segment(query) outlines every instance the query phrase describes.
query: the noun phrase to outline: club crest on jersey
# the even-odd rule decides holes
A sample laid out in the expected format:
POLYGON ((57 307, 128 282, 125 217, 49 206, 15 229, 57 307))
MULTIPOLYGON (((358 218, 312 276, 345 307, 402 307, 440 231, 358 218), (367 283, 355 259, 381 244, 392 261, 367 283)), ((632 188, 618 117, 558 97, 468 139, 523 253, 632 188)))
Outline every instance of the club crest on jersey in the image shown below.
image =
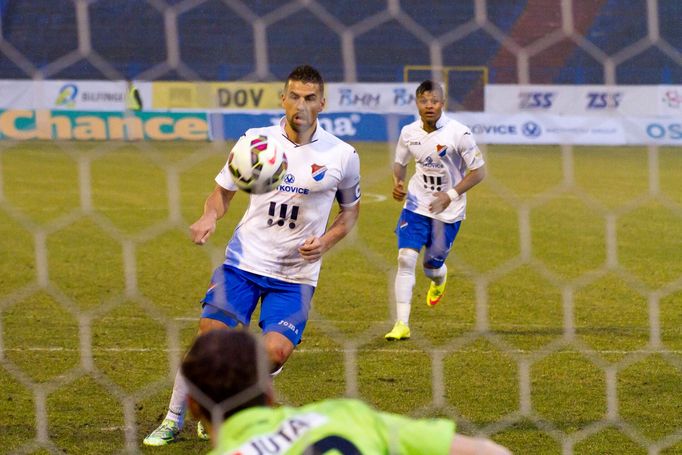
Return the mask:
POLYGON ((445 156, 447 152, 447 146, 442 145, 438 144, 436 147, 436 151, 439 156, 441 158, 445 156))
POLYGON ((312 164, 311 167, 312 176, 314 180, 318 182, 322 180, 326 174, 327 168, 325 165, 322 165, 312 164))

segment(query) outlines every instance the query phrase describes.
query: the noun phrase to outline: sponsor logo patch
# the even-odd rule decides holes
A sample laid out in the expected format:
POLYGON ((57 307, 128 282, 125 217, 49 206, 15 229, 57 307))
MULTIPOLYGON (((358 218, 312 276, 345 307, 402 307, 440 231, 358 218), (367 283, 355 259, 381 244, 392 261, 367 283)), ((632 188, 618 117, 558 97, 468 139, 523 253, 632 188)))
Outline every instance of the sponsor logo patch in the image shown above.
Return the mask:
POLYGON ((75 102, 78 91, 78 87, 74 84, 65 84, 60 90, 55 103, 56 106, 60 106, 67 107, 71 108, 75 106, 75 102))
POLYGON ((542 134, 542 129, 539 124, 534 122, 530 121, 523 124, 522 128, 522 132, 524 136, 533 138, 538 137, 542 134))

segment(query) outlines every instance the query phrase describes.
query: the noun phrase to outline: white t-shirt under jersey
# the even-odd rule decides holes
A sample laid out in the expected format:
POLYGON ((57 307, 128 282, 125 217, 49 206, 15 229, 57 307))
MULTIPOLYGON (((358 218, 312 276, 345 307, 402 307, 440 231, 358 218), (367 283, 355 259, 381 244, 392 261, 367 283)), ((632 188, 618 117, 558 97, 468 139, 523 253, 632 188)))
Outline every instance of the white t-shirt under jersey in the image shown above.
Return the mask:
MULTIPOLYGON (((316 285, 322 261, 306 262, 297 249, 311 236, 320 236, 325 232, 331 208, 336 198, 341 206, 351 206, 358 203, 360 198, 360 169, 359 158, 354 148, 321 128, 318 124, 311 142, 300 146, 287 139, 283 127, 285 119, 277 126, 249 129, 245 134, 264 134, 286 154, 288 166, 285 176, 277 189, 264 194, 250 196, 248 207, 226 248, 225 264, 250 272, 290 282, 316 285)), ((226 165, 214 180, 222 187, 228 190, 238 190, 226 165)))
POLYGON ((442 114, 437 122, 435 131, 428 133, 423 129, 422 121, 418 120, 403 127, 396 147, 395 162, 406 167, 412 158, 416 159, 415 173, 409 181, 404 209, 445 222, 452 223, 464 219, 466 215, 466 194, 461 195, 449 204, 444 211, 434 214, 429 211, 429 204, 433 199, 433 192, 446 191, 455 187, 462 179, 467 171, 476 169, 486 164, 470 130, 464 125, 442 114))

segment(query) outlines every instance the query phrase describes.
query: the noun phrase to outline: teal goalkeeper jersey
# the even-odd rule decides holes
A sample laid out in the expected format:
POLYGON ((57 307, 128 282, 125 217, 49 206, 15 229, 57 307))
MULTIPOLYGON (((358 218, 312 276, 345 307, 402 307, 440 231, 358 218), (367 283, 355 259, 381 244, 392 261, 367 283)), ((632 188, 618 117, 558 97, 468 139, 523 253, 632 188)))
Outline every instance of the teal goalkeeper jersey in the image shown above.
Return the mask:
POLYGON ((339 399, 314 403, 299 408, 285 407, 274 408, 264 407, 250 408, 231 416, 220 428, 217 445, 210 455, 227 454, 239 455, 310 454, 322 454, 328 452, 341 455, 356 454, 376 455, 383 454, 414 454, 445 455, 449 453, 455 429, 454 422, 444 419, 413 419, 398 415, 379 412, 359 400, 339 399))

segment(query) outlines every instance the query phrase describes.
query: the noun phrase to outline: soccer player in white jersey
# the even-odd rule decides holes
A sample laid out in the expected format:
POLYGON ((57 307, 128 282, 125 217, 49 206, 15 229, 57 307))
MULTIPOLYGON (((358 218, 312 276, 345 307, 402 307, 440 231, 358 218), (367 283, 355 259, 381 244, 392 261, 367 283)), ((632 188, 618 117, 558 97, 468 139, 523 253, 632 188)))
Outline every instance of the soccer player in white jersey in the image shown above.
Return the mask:
MULTIPOLYGON (((353 147, 319 127, 317 119, 325 104, 323 79, 316 69, 306 65, 294 69, 287 78, 282 96, 282 105, 286 113, 278 125, 251 129, 246 132, 267 136, 286 154, 288 162, 287 173, 278 188, 268 193, 250 196, 249 205, 226 248, 226 260, 214 272, 207 293, 202 301, 203 309, 199 323, 199 335, 218 328, 232 328, 249 325, 256 303, 261 302, 259 325, 263 333, 263 341, 276 374, 300 342, 308 317, 310 306, 320 269, 322 255, 349 233, 358 219, 360 192, 359 157, 353 147), (334 199, 341 209, 327 229, 327 222, 334 199)), ((198 244, 204 244, 216 228, 217 220, 224 216, 237 189, 226 164, 216 178, 217 186, 205 202, 203 215, 190 227, 191 239, 198 244)), ((178 372, 174 385, 168 412, 162 424, 143 441, 145 445, 159 446, 173 442, 182 428, 188 391, 185 379, 178 372)), ((207 437, 200 426, 199 437, 207 437)))
POLYGON ((423 271, 431 281, 426 300, 427 305, 432 306, 438 304, 444 294, 447 276, 446 260, 459 229, 461 222, 465 217, 467 191, 485 178, 485 163, 470 130, 466 126, 443 114, 444 102, 444 91, 438 83, 428 80, 421 83, 416 91, 416 102, 420 119, 403 127, 396 149, 393 171, 394 184, 392 194, 396 201, 405 201, 396 229, 398 240, 398 268, 395 280, 396 320, 394 327, 384 336, 388 340, 404 340, 410 337, 409 321, 413 288, 416 280, 415 271, 420 250, 424 247, 423 271), (415 173, 411 178, 406 191, 404 186, 407 166, 411 159, 415 159, 415 173))

